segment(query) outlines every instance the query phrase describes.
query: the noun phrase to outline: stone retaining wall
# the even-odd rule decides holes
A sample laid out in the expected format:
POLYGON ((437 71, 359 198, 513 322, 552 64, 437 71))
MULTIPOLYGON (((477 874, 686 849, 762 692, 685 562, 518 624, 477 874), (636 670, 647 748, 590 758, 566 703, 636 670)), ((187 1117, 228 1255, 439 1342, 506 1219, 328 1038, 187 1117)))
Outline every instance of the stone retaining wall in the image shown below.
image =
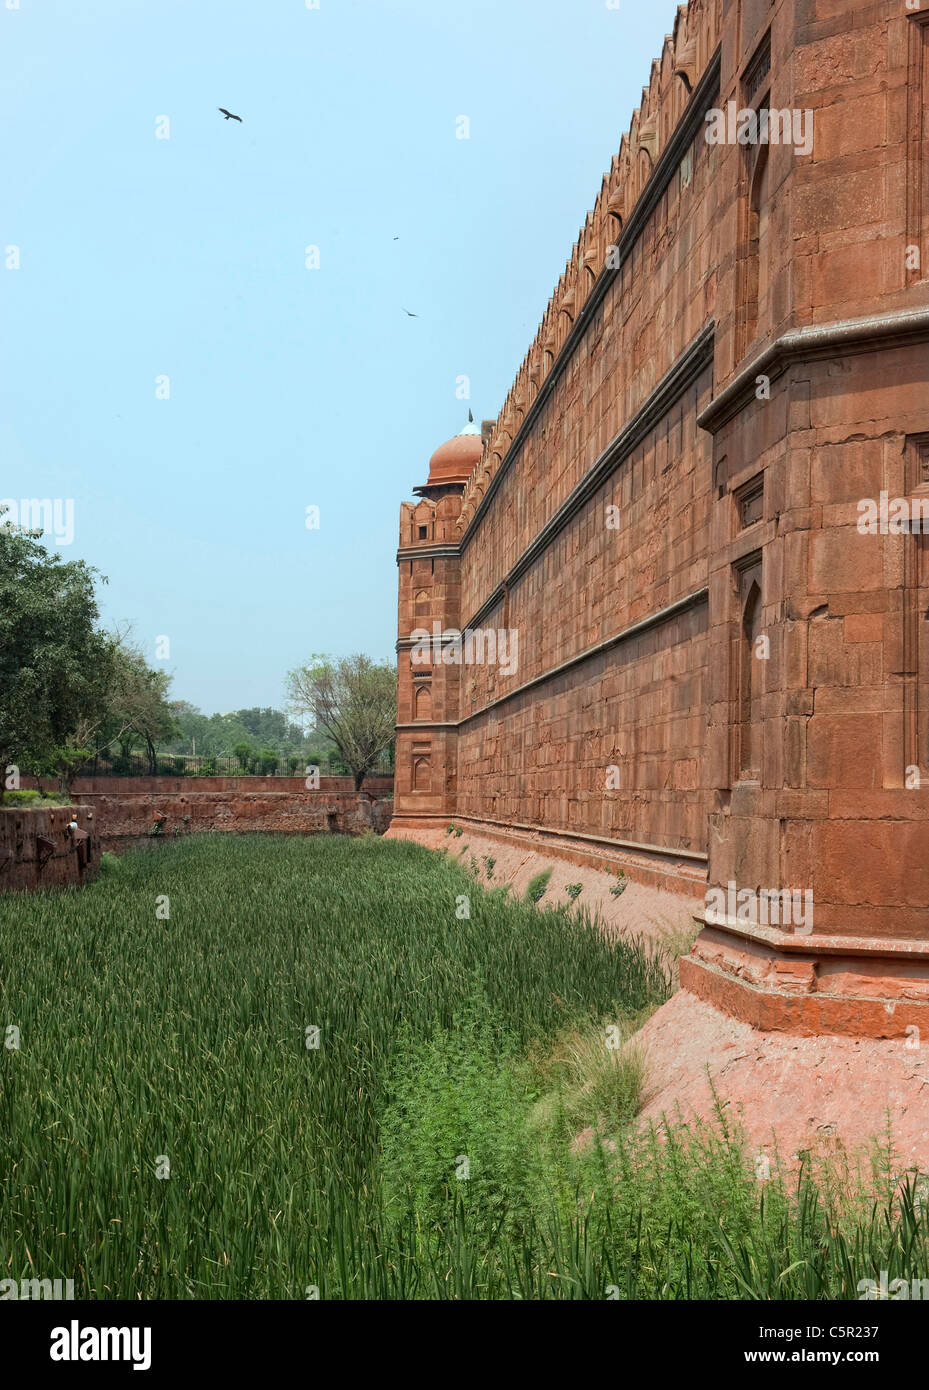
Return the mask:
POLYGON ((358 835, 370 830, 382 834, 390 820, 392 800, 353 792, 308 792, 301 783, 296 791, 212 791, 152 792, 84 793, 82 799, 92 815, 94 825, 105 849, 150 833, 157 814, 165 817, 162 833, 169 836, 210 831, 241 833, 258 831, 295 834, 336 833, 358 835))
MULTIPOLYGON (((161 795, 190 792, 197 793, 239 791, 254 793, 266 791, 300 793, 307 791, 304 778, 244 776, 238 777, 125 777, 75 777, 70 784, 71 795, 82 800, 86 793, 147 793, 161 795)), ((354 783, 352 777, 322 776, 317 790, 324 793, 354 793, 354 783)), ((377 796, 391 795, 394 783, 393 776, 372 776, 365 779, 362 791, 377 796)), ((59 786, 55 779, 22 777, 22 788, 56 792, 59 786)))
MULTIPOLYGON (((93 876, 102 850, 125 848, 129 842, 151 834, 156 817, 163 817, 161 833, 167 837, 205 832, 267 832, 306 835, 324 833, 359 835, 367 832, 384 833, 391 819, 392 798, 346 789, 308 791, 300 779, 227 779, 233 784, 229 789, 203 790, 199 778, 194 791, 184 779, 150 779, 157 790, 127 790, 121 785, 134 779, 107 779, 110 790, 81 792, 81 807, 0 807, 0 891, 79 885, 93 876), (90 836, 81 855, 66 829, 73 819, 90 836), (164 783, 179 782, 182 790, 172 790, 164 783), (260 789, 267 783, 275 784, 275 790, 260 789), (39 841, 48 841, 51 853, 39 841)), ((323 779, 343 783, 351 779, 323 779)))
POLYGON ((86 807, 70 806, 32 809, 25 807, 0 808, 0 892, 53 887, 77 886, 91 878, 98 867, 100 850, 93 813, 86 807), (80 829, 89 833, 90 839, 84 842, 86 859, 72 841, 67 828, 71 820, 76 820, 80 829), (39 841, 48 841, 52 848, 49 858, 39 841))

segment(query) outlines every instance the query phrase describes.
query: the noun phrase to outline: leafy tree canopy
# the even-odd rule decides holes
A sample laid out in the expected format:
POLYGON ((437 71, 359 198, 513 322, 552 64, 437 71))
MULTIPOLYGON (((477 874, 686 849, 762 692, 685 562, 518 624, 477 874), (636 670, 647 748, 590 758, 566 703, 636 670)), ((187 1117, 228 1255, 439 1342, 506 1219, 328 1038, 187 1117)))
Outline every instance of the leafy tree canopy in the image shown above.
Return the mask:
POLYGON ((310 754, 312 748, 327 745, 329 740, 306 735, 299 725, 289 720, 284 712, 270 708, 253 708, 222 714, 206 715, 189 702, 178 701, 171 704, 177 731, 167 750, 176 754, 190 754, 194 752, 207 756, 235 756, 236 745, 248 745, 254 750, 274 750, 281 756, 310 754))
POLYGON ((56 750, 67 747, 82 721, 96 721, 104 710, 111 666, 111 641, 97 626, 99 616, 94 587, 96 572, 82 561, 66 562, 40 544, 41 532, 23 530, 3 521, 5 509, 0 512, 0 769, 14 763, 29 769, 46 767, 55 760, 56 750))
POLYGON ((361 654, 339 659, 313 654, 310 664, 290 671, 287 682, 289 701, 295 713, 309 719, 330 737, 354 775, 356 788, 360 788, 365 776, 375 768, 379 757, 390 745, 394 737, 397 703, 396 671, 389 662, 378 663, 361 654))

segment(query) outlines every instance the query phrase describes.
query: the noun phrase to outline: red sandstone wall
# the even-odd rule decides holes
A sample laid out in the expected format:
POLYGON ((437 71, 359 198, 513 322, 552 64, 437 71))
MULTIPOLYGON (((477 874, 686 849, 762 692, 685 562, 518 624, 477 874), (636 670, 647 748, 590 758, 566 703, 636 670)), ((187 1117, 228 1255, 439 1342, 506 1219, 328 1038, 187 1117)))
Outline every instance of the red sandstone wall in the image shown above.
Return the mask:
POLYGON ((705 850, 709 794, 704 783, 703 750, 705 739, 704 697, 707 614, 704 603, 625 644, 621 653, 606 653, 468 723, 458 733, 458 809, 461 814, 536 825, 696 851, 705 850))
MULTIPOLYGON (((667 221, 656 214, 646 230, 641 256, 633 257, 608 292, 570 367, 557 382, 535 426, 497 488, 494 506, 476 521, 463 540, 461 621, 469 621, 544 525, 714 313, 715 277, 710 268, 716 243, 707 226, 717 214, 718 196, 710 150, 704 143, 696 146, 693 184, 673 199, 667 221)), ((572 631, 566 647, 563 634, 534 632, 538 641, 557 651, 583 647, 598 617, 607 616, 607 627, 647 611, 655 576, 695 562, 692 534, 701 518, 686 518, 686 507, 701 504, 706 523, 709 481, 689 476, 708 452, 694 425, 697 392, 691 392, 656 429, 650 448, 643 448, 601 500, 623 507, 622 530, 605 535, 604 504, 588 511, 580 539, 564 540, 546 556, 546 568, 533 579, 552 622, 571 621, 572 631), (605 615, 599 607, 592 613, 577 601, 588 595, 594 603, 617 596, 607 569, 624 560, 625 600, 605 615), (674 468, 674 478, 648 493, 656 471, 674 468), (593 567, 585 568, 585 548, 596 547, 593 567), (656 516, 648 507, 661 497, 662 509, 656 516), (563 574, 562 563, 569 557, 573 573, 563 574), (642 561, 644 587, 637 585, 642 561), (615 553, 620 538, 625 554, 615 553)), ((704 394, 713 387, 709 378, 700 387, 704 394)))
POLYGON ((517 580, 492 612, 486 605, 541 530, 710 319, 715 305, 719 200, 727 193, 716 176, 717 153, 702 139, 692 138, 619 274, 613 278, 561 376, 550 386, 544 381, 605 264, 607 253, 646 192, 651 169, 688 104, 689 94, 713 64, 723 7, 719 0, 692 0, 653 72, 649 90, 603 188, 463 499, 460 560, 434 547, 450 539, 447 511, 456 498, 402 509, 400 570, 400 724, 396 806, 405 815, 439 815, 457 807, 529 821, 553 817, 560 826, 702 846, 708 804, 697 720, 688 717, 703 706, 700 619, 629 647, 607 675, 602 662, 494 712, 480 713, 489 702, 705 584, 711 467, 707 443, 696 431, 695 414, 713 391, 710 373, 669 401, 649 438, 517 580), (447 627, 517 628, 521 647, 518 670, 509 676, 492 666, 435 670, 430 714, 417 718, 415 686, 401 640, 434 617, 447 627), (508 447, 545 382, 549 395, 518 449, 508 447), (623 785, 615 797, 601 794, 613 755, 622 765, 623 785), (606 531, 606 504, 622 508, 620 531, 606 531), (470 523, 496 477, 494 503, 470 523), (665 693, 661 683, 672 674, 681 680, 680 692, 665 693), (419 544, 422 558, 407 556, 419 544))
POLYGON ((733 489, 763 470, 765 494, 763 518, 743 528, 734 509, 720 509, 715 521, 713 550, 709 764, 721 801, 711 820, 714 850, 710 881, 812 886, 817 934, 924 940, 929 920, 929 642, 925 633, 929 578, 929 535, 861 535, 857 525, 861 498, 911 497, 929 476, 916 441, 929 438, 928 349, 922 344, 849 357, 798 366, 779 383, 776 400, 745 409, 718 431, 717 452, 744 461, 729 483, 733 489), (772 642, 759 709, 761 774, 757 781, 740 778, 733 695, 736 676, 730 654, 740 626, 729 579, 733 565, 751 553, 760 553, 763 579, 763 628, 772 642), (921 786, 907 785, 907 769, 920 769, 921 786))
POLYGON ((25 807, 0 808, 0 892, 41 888, 76 886, 93 876, 99 861, 99 844, 92 816, 85 807, 64 807, 32 809, 25 807), (76 849, 66 830, 71 819, 76 819, 80 828, 91 835, 90 861, 86 868, 82 868, 76 849), (44 864, 38 865, 37 837, 51 841, 54 846, 53 856, 44 864))
MULTIPOLYGON (((707 441, 696 431, 696 412, 711 396, 711 374, 706 370, 686 398, 593 496, 509 592, 506 617, 499 603, 480 626, 513 628, 519 633, 519 667, 511 676, 490 665, 466 669, 458 742, 457 807, 461 812, 703 851, 711 794, 704 771, 706 632, 706 602, 476 717, 482 707, 706 586, 712 474, 707 441), (607 506, 619 507, 619 530, 606 527, 607 506)), ((488 573, 494 552, 477 544, 467 550, 463 567, 472 578, 488 573)), ((499 492, 501 508, 519 480, 519 465, 499 492)))
MULTIPOLYGON (((99 777, 79 777, 72 780, 71 791, 76 797, 88 793, 197 793, 235 791, 253 793, 262 791, 300 793, 306 790, 304 778, 244 776, 240 777, 124 777, 103 776, 99 777)), ((318 790, 325 793, 354 792, 354 782, 352 777, 330 777, 322 776, 318 790)), ((372 776, 365 779, 362 790, 373 795, 390 795, 393 789, 393 776, 372 776)), ((53 792, 58 789, 55 779, 39 779, 22 777, 23 788, 41 788, 53 792)))
POLYGON ((230 781, 277 783, 274 790, 237 789, 203 790, 198 779, 195 791, 180 778, 181 791, 172 791, 162 784, 173 779, 150 779, 157 790, 125 791, 121 782, 147 779, 97 779, 108 784, 109 791, 85 792, 80 807, 31 808, 25 807, 0 808, 0 891, 78 885, 94 875, 101 850, 150 834, 156 812, 165 815, 164 835, 217 831, 237 833, 264 832, 299 834, 385 832, 392 812, 392 798, 345 790, 308 792, 299 778, 289 791, 279 788, 283 779, 234 779, 230 781), (90 866, 82 870, 66 828, 72 818, 92 836, 90 866), (36 837, 50 839, 55 847, 52 859, 39 867, 36 837))
POLYGON ((350 792, 309 792, 301 785, 299 791, 229 791, 172 793, 162 790, 157 793, 86 793, 83 799, 89 809, 97 834, 105 845, 148 834, 158 811, 167 817, 163 833, 172 836, 176 826, 180 834, 214 831, 241 833, 252 831, 298 834, 333 833, 361 834, 370 829, 382 834, 389 822, 392 806, 390 798, 375 798, 350 792))
MULTIPOLYGON (((856 525, 862 498, 929 498, 929 6, 916 10, 895 0, 692 0, 677 21, 530 349, 462 497, 458 553, 425 540, 419 559, 401 558, 401 719, 397 780, 399 820, 440 808, 489 820, 709 852, 710 885, 814 891, 816 928, 808 938, 768 937, 733 923, 703 934, 687 979, 731 1008, 743 985, 815 999, 797 1015, 839 1028, 864 1013, 834 997, 929 996, 929 535, 860 535, 856 525), (411 624, 414 581, 421 610, 448 626, 517 629, 520 668, 459 667, 429 719, 419 720, 402 642, 411 624), (813 114, 813 150, 805 157, 789 145, 709 145, 684 115, 691 92, 703 107, 754 104, 813 114), (427 795, 415 787, 416 751, 431 748, 434 768, 427 795), (688 594, 693 601, 669 620, 649 621, 688 594), (622 249, 618 273, 603 264, 610 242, 622 249), (621 772, 615 792, 601 781, 611 763, 621 772), (606 505, 619 506, 619 530, 605 525, 606 505)), ((404 507, 401 544, 409 547, 421 514, 404 507)))
MULTIPOLYGON (((672 400, 651 431, 508 590, 508 601, 481 615, 480 626, 514 628, 520 636, 519 670, 509 677, 490 665, 465 671, 457 754, 457 806, 461 811, 682 848, 704 850, 711 791, 704 771, 706 612, 693 612, 477 718, 470 717, 490 702, 706 586, 713 481, 711 440, 696 427, 696 416, 713 396, 713 372, 708 366, 679 398, 672 400), (619 767, 622 788, 607 791, 607 768, 619 767), (619 530, 607 527, 607 506, 619 507, 619 530)), ((551 517, 714 313, 722 201, 733 194, 719 177, 718 151, 699 138, 692 143, 692 172, 686 183, 678 171, 528 435, 498 483, 493 503, 463 536, 460 623, 467 624, 551 517)))

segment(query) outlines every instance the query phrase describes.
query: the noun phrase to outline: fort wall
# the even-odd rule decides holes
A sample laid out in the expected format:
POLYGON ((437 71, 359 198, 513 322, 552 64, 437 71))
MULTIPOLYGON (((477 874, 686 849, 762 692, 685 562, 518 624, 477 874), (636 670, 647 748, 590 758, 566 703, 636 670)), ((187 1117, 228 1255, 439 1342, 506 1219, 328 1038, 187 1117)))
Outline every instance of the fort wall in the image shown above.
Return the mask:
POLYGON ((675 852, 706 866, 705 928, 680 972, 684 987, 761 1027, 898 1035, 929 1015, 929 537, 919 526, 863 531, 862 504, 883 495, 929 506, 929 10, 885 0, 693 0, 678 17, 511 390, 459 481, 446 445, 434 455, 420 501, 402 507, 398 660, 400 690, 394 830, 407 833, 455 816, 497 835, 547 834, 610 863, 665 866, 675 852), (816 920, 796 929, 709 905, 732 885, 749 893, 810 891, 816 920), (414 634, 432 628, 516 634, 519 661, 469 661, 451 645, 423 664, 414 634), (787 119, 778 143, 736 139, 734 119, 781 111, 787 119))

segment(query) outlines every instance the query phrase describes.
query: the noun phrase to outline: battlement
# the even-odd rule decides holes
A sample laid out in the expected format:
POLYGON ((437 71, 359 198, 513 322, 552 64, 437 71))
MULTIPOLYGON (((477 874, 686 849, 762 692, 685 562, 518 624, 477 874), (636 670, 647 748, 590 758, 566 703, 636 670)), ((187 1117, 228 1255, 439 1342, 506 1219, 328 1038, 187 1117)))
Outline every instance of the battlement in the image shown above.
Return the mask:
POLYGON ((678 8, 672 33, 666 37, 660 58, 653 61, 649 82, 608 173, 604 175, 597 201, 587 217, 533 340, 485 444, 484 452, 465 489, 458 528, 459 536, 464 533, 550 371, 573 326, 603 272, 611 247, 615 247, 626 223, 644 193, 655 169, 719 43, 721 0, 690 0, 689 4, 678 8))

